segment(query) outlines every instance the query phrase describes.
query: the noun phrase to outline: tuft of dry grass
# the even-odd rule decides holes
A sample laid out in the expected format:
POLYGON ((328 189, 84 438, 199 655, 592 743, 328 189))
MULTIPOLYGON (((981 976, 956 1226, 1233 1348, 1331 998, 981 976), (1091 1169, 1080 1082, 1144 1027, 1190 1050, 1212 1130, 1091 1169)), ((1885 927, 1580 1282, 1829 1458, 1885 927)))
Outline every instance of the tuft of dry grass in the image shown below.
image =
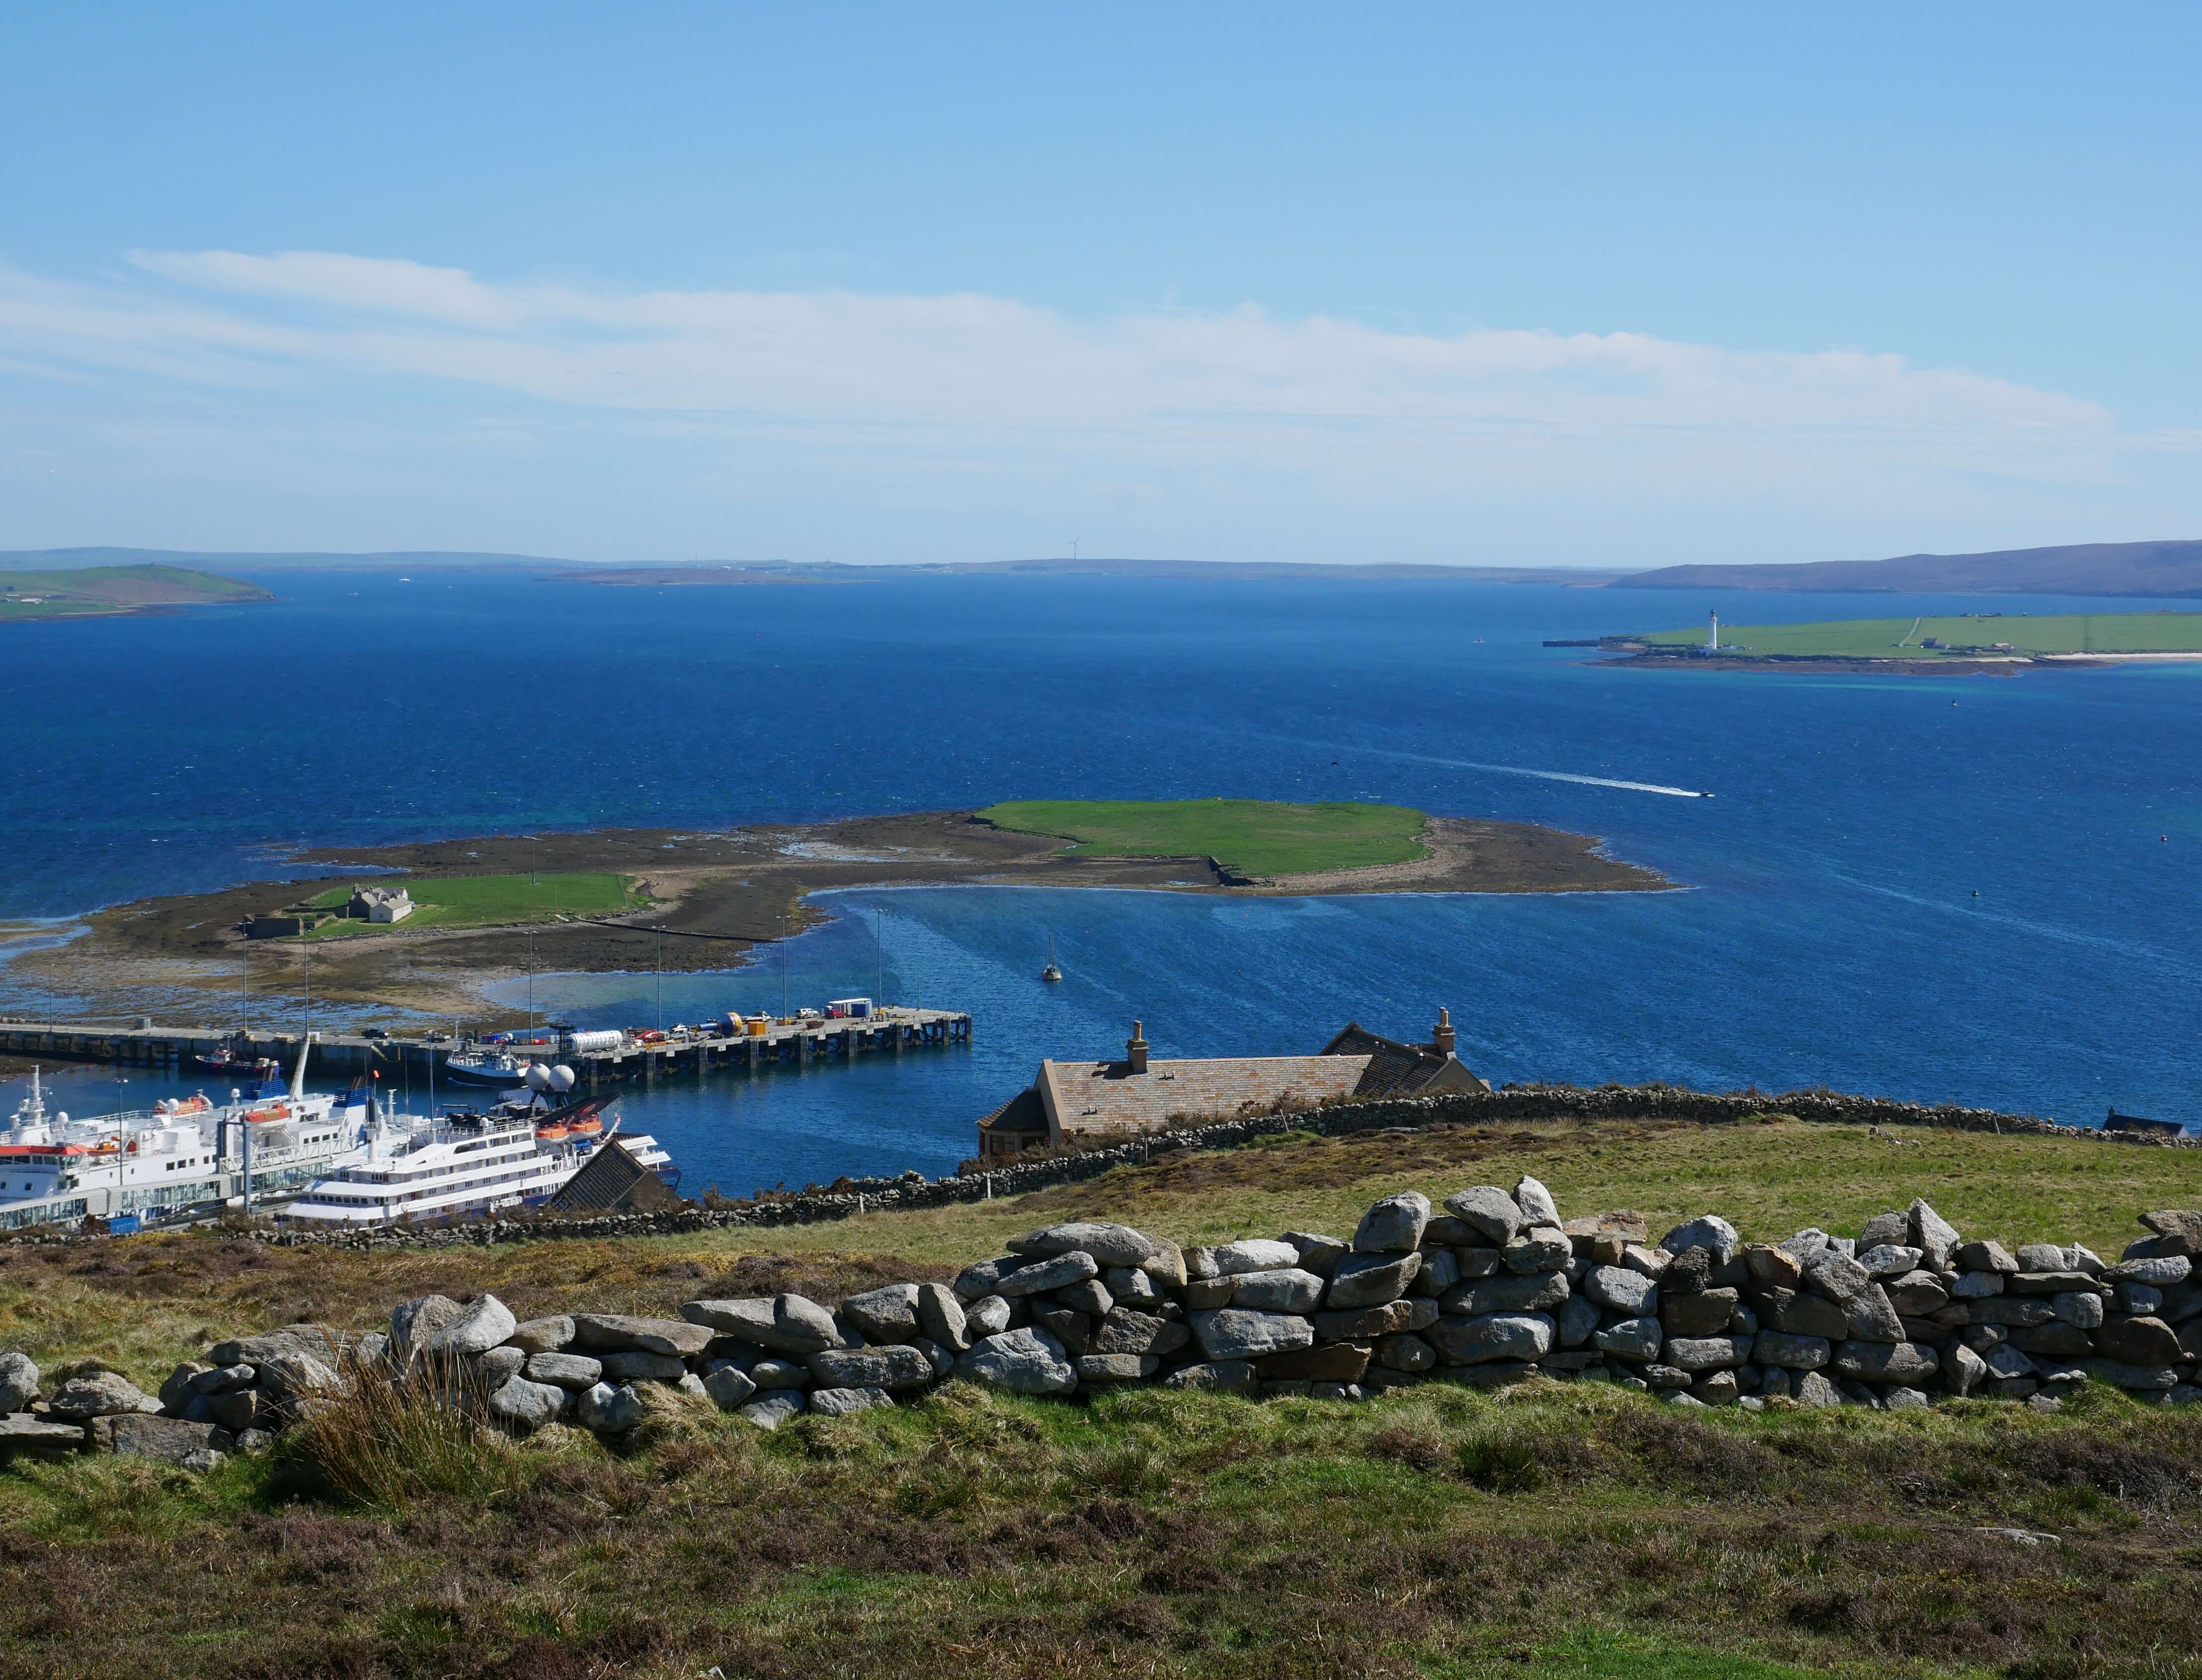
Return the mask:
POLYGON ((400 1513, 433 1495, 486 1502, 515 1496, 522 1484, 515 1454, 506 1438, 486 1420, 486 1393, 463 1360, 425 1358, 400 1369, 380 1361, 364 1362, 347 1350, 341 1360, 339 1392, 304 1401, 298 1420, 282 1436, 284 1456, 339 1501, 400 1513))

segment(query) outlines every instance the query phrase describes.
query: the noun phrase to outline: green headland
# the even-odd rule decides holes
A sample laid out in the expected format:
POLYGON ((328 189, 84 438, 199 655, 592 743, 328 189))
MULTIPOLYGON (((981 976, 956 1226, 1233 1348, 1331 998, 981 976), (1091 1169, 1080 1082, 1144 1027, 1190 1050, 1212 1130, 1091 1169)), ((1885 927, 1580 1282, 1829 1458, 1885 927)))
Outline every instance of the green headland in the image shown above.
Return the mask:
POLYGON ((147 564, 49 571, 0 571, 0 622, 127 614, 165 606, 272 601, 275 597, 258 585, 206 573, 163 565, 147 564))
MULTIPOLYGON (((1722 625, 1719 657, 1742 661, 1816 658, 1928 662, 2048 655, 2202 653, 2202 613, 2158 612, 2105 614, 2026 615, 1993 614, 1766 625, 1722 625)), ((1705 626, 1608 639, 1609 643, 1660 655, 1707 650, 1705 626)))
POLYGON ((1074 842, 1076 854, 1114 857, 1211 857, 1238 875, 1269 877, 1418 861, 1428 855, 1421 837, 1429 820, 1425 813, 1403 806, 1351 802, 1296 803, 1216 798, 1175 801, 1024 801, 996 804, 975 814, 983 820, 1012 831, 1063 837, 1074 842))

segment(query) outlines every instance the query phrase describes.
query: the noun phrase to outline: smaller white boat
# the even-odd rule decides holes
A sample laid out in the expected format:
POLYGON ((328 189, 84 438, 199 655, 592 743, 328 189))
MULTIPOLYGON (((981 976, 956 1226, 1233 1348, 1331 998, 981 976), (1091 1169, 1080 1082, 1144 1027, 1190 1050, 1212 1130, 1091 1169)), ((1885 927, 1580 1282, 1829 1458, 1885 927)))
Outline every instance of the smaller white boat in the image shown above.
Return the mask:
POLYGON ((630 1158, 672 1183, 680 1172, 653 1137, 619 1134, 617 1125, 592 1136, 565 1121, 579 1109, 593 1134, 595 1116, 607 1099, 598 1099, 545 1113, 529 1102, 502 1104, 487 1113, 455 1112, 439 1119, 415 1116, 381 1116, 371 1123, 365 1155, 317 1182, 284 1211, 284 1222, 331 1229, 438 1224, 540 1205, 573 1178, 596 1149, 615 1138, 630 1158))

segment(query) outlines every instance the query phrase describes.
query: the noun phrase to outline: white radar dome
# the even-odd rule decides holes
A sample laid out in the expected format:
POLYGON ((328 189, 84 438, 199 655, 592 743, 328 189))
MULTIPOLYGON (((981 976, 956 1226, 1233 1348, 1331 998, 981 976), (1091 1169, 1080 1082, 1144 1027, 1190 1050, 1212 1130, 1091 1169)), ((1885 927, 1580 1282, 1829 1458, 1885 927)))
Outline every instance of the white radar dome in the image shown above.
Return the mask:
POLYGON ((541 1063, 531 1063, 527 1069, 524 1077, 527 1086, 537 1091, 550 1089, 551 1077, 550 1069, 541 1063))
POLYGON ((548 1078, 549 1090, 562 1094, 572 1090, 576 1081, 576 1075, 568 1066, 558 1065, 550 1068, 548 1078))

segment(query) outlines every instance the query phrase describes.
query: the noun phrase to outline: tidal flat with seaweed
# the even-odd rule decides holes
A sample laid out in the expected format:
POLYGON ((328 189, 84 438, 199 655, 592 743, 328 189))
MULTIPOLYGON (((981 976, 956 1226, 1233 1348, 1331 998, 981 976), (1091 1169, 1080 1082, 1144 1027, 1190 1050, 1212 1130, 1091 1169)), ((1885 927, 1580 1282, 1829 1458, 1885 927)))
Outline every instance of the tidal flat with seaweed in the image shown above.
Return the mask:
MULTIPOLYGON (((1313 806, 1232 801, 1240 834, 1246 813, 1308 813, 1284 861, 1314 868, 1247 877, 1209 854, 1163 849, 1183 843, 1227 843, 1175 815, 1158 841, 1090 852, 1068 835, 1007 827, 981 811, 926 812, 808 825, 763 825, 714 831, 617 829, 465 838, 386 847, 306 849, 286 860, 293 869, 409 888, 433 902, 438 885, 509 883, 509 892, 473 896, 509 908, 509 915, 419 916, 390 926, 336 920, 315 931, 310 957, 296 940, 251 940, 244 924, 301 897, 335 908, 342 890, 267 883, 116 906, 86 917, 81 937, 15 959, 21 973, 94 1002, 93 1013, 118 1013, 140 987, 162 987, 226 1003, 238 988, 238 964, 255 960, 286 986, 301 986, 309 960, 315 994, 327 1002, 495 1019, 509 1008, 485 998, 483 988, 531 969, 566 973, 715 971, 742 966, 755 948, 814 927, 828 913, 809 902, 815 892, 887 886, 998 885, 1137 888, 1230 896, 1286 896, 1381 891, 1511 893, 1663 890, 1672 885, 1657 872, 1606 855, 1599 839, 1519 822, 1437 817, 1397 807, 1313 806), (1361 865, 1359 812, 1393 813, 1381 861, 1361 865), (1340 812, 1341 838, 1325 843, 1324 814, 1340 812), (603 881, 627 883, 606 898, 603 881), (578 884, 561 902, 559 883, 578 884)), ((1041 807, 1046 820, 1069 822, 1074 801, 1041 807)))

